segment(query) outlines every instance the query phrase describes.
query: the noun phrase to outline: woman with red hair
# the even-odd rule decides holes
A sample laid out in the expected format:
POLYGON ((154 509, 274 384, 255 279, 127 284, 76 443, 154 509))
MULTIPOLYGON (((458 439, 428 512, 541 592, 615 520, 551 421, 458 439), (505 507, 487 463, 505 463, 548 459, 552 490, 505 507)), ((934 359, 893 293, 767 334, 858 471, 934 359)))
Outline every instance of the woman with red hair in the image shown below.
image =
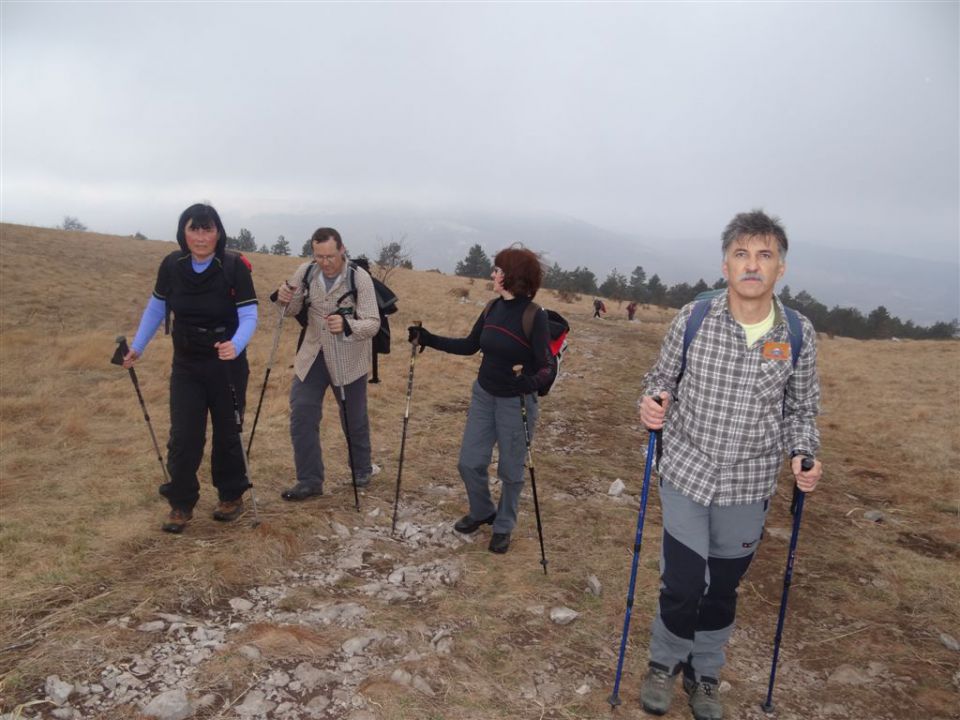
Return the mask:
POLYGON ((457 467, 467 490, 469 512, 453 525, 458 532, 470 534, 486 524, 493 525, 489 551, 496 553, 507 553, 518 512, 519 501, 524 482, 526 442, 521 414, 520 396, 526 395, 528 425, 532 437, 538 414, 538 391, 549 386, 556 372, 556 365, 549 347, 549 332, 546 312, 532 301, 543 280, 543 269, 536 255, 527 248, 511 247, 497 253, 491 277, 498 297, 487 304, 468 336, 462 338, 440 337, 417 325, 409 327, 409 342, 453 354, 470 355, 482 350, 482 360, 473 389, 457 467), (499 503, 494 505, 489 488, 488 469, 496 443, 499 456, 497 473, 501 483, 499 503), (513 367, 521 365, 523 370, 517 374, 513 367))

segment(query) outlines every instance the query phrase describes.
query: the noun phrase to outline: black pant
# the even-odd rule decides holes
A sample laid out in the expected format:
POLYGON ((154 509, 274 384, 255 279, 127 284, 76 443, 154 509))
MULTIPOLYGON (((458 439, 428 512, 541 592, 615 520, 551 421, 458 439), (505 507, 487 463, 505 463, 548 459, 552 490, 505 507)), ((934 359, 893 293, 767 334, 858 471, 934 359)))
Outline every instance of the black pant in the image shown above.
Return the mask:
POLYGON ((245 354, 230 362, 211 357, 175 353, 170 381, 170 407, 171 429, 168 444, 167 467, 172 481, 160 487, 160 494, 165 496, 172 507, 191 510, 199 500, 199 484, 197 474, 204 451, 208 411, 213 425, 211 461, 212 480, 221 501, 231 501, 239 498, 250 485, 246 476, 241 439, 237 428, 230 382, 234 385, 242 419, 249 371, 245 354))

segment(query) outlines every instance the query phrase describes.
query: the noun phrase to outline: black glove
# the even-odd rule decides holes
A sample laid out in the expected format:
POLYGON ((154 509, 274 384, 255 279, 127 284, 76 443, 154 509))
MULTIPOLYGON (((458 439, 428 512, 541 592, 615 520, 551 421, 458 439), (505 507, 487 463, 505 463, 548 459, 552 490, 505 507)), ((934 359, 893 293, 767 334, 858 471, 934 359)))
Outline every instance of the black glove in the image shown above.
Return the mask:
POLYGON ((408 342, 419 345, 420 351, 422 353, 424 349, 432 344, 433 335, 421 326, 413 325, 408 327, 408 342))
POLYGON ((536 388, 532 377, 521 373, 514 376, 514 386, 518 394, 530 394, 536 392, 536 388))

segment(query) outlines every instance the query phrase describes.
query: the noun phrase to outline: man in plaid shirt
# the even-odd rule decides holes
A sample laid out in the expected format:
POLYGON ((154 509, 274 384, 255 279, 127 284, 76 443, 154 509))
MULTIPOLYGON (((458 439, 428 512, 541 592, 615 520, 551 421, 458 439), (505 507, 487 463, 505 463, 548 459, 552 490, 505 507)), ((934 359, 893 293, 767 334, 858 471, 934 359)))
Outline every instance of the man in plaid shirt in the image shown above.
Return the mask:
POLYGON ((756 550, 784 455, 788 453, 798 489, 812 492, 823 472, 819 460, 808 472, 801 469, 802 456, 814 457, 820 445, 816 423, 820 394, 816 363, 816 336, 811 322, 800 315, 803 345, 794 368, 785 311, 773 289, 784 273, 788 241, 780 221, 757 210, 736 215, 722 234, 723 274, 729 285, 726 293, 713 299, 700 328, 687 349, 685 367, 681 375, 684 333, 695 302, 682 308, 668 330, 655 366, 645 377, 639 417, 650 431, 662 430, 662 455, 659 467, 663 527, 660 604, 652 628, 649 668, 640 691, 644 710, 659 715, 668 712, 677 674, 683 669, 683 684, 696 720, 720 720, 724 714, 718 693, 719 674, 734 623, 738 585, 756 550))

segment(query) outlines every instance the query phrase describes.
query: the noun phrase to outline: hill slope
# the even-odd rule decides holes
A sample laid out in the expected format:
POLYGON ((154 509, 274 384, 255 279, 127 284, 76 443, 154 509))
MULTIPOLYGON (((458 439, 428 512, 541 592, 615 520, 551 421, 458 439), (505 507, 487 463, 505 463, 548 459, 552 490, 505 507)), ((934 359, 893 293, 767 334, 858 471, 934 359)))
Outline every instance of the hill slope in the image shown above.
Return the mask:
MULTIPOLYGON (((58 692, 50 674, 78 687, 67 701, 83 718, 134 718, 142 705, 166 689, 181 686, 194 703, 194 717, 348 718, 607 718, 633 546, 645 440, 634 413, 639 384, 657 351, 671 311, 645 307, 633 325, 612 305, 611 320, 591 321, 588 301, 561 305, 550 293, 538 299, 570 318, 572 347, 559 383, 544 401, 534 450, 549 573, 542 574, 529 487, 510 554, 496 557, 486 551, 487 530, 471 541, 449 531, 466 506, 455 462, 477 360, 427 352, 417 358, 397 538, 390 531, 409 358, 402 340, 381 363, 382 384, 369 388, 375 460, 384 468, 354 511, 342 438, 330 402, 321 430, 328 467, 328 495, 294 506, 278 498, 293 477, 285 408, 296 327, 286 321, 252 452, 251 470, 264 523, 254 531, 250 514, 227 527, 208 518, 216 500, 205 463, 197 517, 182 537, 158 532, 166 507, 155 491, 162 477, 128 374, 108 363, 117 333, 132 335, 161 258, 173 246, 124 238, 2 225, 0 229, 0 554, 0 713, 22 705, 23 717, 52 717, 53 706, 39 701, 58 692), (567 626, 551 622, 550 609, 565 606, 581 614, 567 626), (621 500, 606 494, 616 477, 628 485, 621 500), (599 598, 584 591, 591 574, 603 585, 599 598)), ((807 503, 776 694, 779 718, 956 718, 958 653, 945 646, 941 632, 960 638, 960 530, 956 468, 960 466, 960 343, 865 342, 837 339, 821 343, 825 481, 807 503), (863 518, 868 509, 882 512, 880 523, 863 518)), ((760 718, 789 533, 788 497, 782 492, 774 501, 767 538, 741 590, 740 622, 729 652, 725 694, 729 718, 760 718)), ((442 335, 466 333, 489 294, 484 283, 433 273, 398 271, 390 283, 401 299, 394 337, 415 318, 442 335)), ((619 717, 641 718, 637 697, 657 583, 660 519, 656 493, 651 491, 619 717)), ((166 441, 170 341, 158 335, 137 369, 159 441, 166 441)), ((249 404, 254 409, 279 316, 265 303, 252 347, 249 404)), ((298 259, 253 255, 254 275, 261 298, 294 270, 298 259)), ((680 700, 667 718, 690 717, 680 700)))

